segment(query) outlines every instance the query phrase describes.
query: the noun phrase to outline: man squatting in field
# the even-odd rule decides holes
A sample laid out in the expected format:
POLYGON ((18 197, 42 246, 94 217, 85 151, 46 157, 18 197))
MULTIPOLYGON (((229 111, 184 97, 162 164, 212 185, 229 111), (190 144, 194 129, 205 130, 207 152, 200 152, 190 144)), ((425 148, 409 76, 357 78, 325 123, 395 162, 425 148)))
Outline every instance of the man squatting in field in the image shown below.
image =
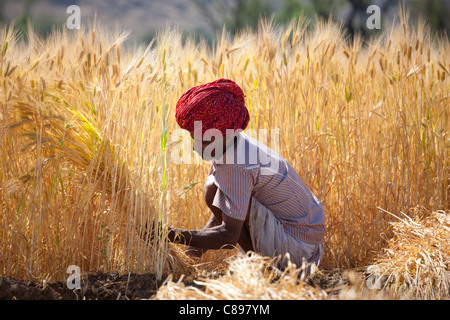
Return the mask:
POLYGON ((290 164, 276 152, 241 131, 247 127, 250 117, 246 106, 242 89, 233 81, 226 79, 221 79, 191 88, 181 96, 176 106, 176 120, 181 128, 189 131, 194 141, 194 149, 205 160, 213 160, 203 191, 206 203, 212 213, 204 228, 199 230, 183 230, 169 226, 168 239, 173 242, 186 244, 190 246, 186 253, 192 257, 199 257, 209 249, 232 248, 237 244, 245 251, 253 251, 262 255, 274 258, 279 257, 278 266, 283 269, 287 263, 286 253, 289 253, 290 261, 298 266, 305 262, 318 264, 322 258, 324 246, 325 220, 322 204, 308 188, 290 164))

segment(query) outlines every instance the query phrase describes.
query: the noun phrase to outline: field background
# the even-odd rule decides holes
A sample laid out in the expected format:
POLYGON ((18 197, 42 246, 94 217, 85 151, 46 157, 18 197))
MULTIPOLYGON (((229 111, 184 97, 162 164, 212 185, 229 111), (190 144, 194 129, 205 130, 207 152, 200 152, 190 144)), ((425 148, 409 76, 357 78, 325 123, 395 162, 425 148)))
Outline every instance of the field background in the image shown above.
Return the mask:
MULTIPOLYGON (((150 45, 124 45, 126 34, 98 24, 79 31, 57 31, 44 40, 29 27, 25 39, 12 27, 4 26, 0 31, 0 205, 0 274, 31 280, 65 280, 68 265, 78 265, 83 272, 153 272, 159 277, 172 273, 179 276, 192 268, 180 246, 144 241, 139 235, 145 224, 155 218, 167 225, 190 228, 201 228, 210 216, 201 194, 210 163, 175 165, 170 157, 180 138, 172 134, 177 127, 174 117, 175 104, 182 93, 193 86, 223 77, 236 81, 244 90, 251 119, 248 129, 279 129, 279 152, 293 165, 307 185, 323 203, 327 221, 326 248, 322 267, 353 268, 367 266, 377 259, 393 235, 393 215, 423 218, 440 209, 448 215, 449 205, 448 171, 450 66, 448 36, 433 36, 424 23, 409 24, 406 13, 369 41, 358 37, 346 38, 341 26, 333 21, 318 20, 312 29, 303 17, 281 26, 270 20, 261 20, 258 28, 231 35, 225 31, 217 36, 214 47, 185 37, 180 29, 169 27, 160 30, 150 45)), ((212 268, 231 252, 208 253, 201 261, 212 268)))

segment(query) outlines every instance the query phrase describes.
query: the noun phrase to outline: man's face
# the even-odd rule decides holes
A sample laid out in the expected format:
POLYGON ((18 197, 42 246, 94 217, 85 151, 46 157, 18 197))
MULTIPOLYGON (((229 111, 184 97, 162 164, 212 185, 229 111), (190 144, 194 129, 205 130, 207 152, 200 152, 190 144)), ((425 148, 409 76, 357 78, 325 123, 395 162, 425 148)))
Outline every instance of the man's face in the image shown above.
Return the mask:
POLYGON ((227 138, 213 136, 209 138, 205 137, 195 137, 193 133, 190 133, 191 137, 194 141, 193 146, 193 151, 198 153, 202 158, 202 159, 206 161, 210 161, 214 159, 217 159, 221 157, 225 151, 230 140, 227 136, 227 138))

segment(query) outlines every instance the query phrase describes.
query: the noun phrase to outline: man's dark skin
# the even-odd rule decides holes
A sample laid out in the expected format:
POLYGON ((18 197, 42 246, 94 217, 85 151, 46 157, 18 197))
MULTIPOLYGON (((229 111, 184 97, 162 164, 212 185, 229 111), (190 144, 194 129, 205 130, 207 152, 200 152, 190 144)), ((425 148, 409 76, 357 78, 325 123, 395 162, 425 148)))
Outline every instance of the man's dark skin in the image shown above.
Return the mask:
MULTIPOLYGON (((249 209, 245 221, 234 219, 226 215, 218 208, 212 205, 217 189, 217 187, 211 179, 207 179, 203 191, 205 201, 212 213, 210 218, 203 229, 195 230, 184 230, 172 227, 169 227, 168 238, 171 242, 182 243, 190 246, 185 253, 194 258, 198 258, 209 249, 234 248, 238 243, 245 252, 253 249, 249 231, 249 209)), ((223 153, 235 143, 234 137, 223 139, 223 153)), ((214 137, 210 140, 195 141, 199 144, 201 143, 202 155, 204 151, 210 144, 214 142, 214 137)), ((191 133, 192 139, 202 139, 196 137, 191 133)), ((214 156, 214 150, 212 156, 214 156)))

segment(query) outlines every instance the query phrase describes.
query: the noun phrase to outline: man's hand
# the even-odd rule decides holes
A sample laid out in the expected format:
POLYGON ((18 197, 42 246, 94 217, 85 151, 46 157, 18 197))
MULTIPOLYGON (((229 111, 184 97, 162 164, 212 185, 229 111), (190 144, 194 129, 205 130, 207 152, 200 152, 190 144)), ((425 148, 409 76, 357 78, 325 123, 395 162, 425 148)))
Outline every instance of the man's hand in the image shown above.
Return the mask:
POLYGON ((146 223, 143 227, 141 226, 138 230, 138 234, 142 240, 143 240, 148 243, 149 243, 153 242, 155 237, 159 240, 161 239, 162 229, 162 224, 157 221, 154 218, 151 223, 146 223))
MULTIPOLYGON (((185 230, 172 227, 168 227, 167 238, 170 242, 183 244, 191 247, 185 253, 191 257, 199 258, 209 249, 220 249, 224 248, 231 249, 235 247, 240 236, 244 221, 231 218, 221 212, 221 222, 213 217, 204 229, 194 230, 185 230)), ((153 219, 152 223, 148 223, 138 231, 139 236, 147 243, 152 243, 156 239, 158 242, 162 240, 163 231, 163 227, 161 223, 153 219)))
POLYGON ((169 241, 182 244, 201 249, 219 249, 226 248, 231 249, 235 247, 240 236, 244 221, 231 218, 222 213, 221 222, 220 224, 210 227, 209 226, 198 230, 185 230, 169 227, 168 237, 169 241))

